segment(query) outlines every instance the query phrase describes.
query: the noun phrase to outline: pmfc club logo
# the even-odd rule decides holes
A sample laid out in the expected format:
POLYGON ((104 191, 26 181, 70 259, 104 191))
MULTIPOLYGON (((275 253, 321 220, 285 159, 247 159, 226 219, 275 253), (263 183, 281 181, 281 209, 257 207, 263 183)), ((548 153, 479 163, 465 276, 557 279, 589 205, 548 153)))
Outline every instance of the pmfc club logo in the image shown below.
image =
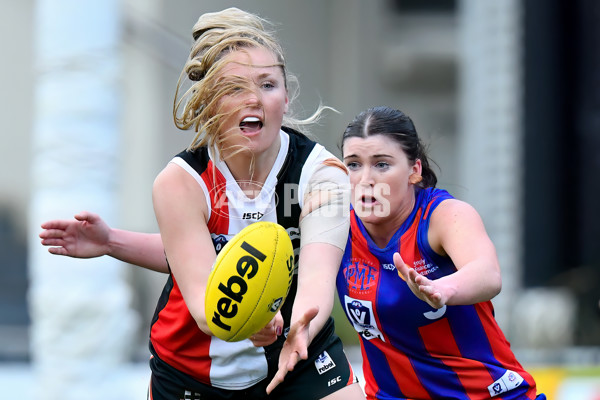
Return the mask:
POLYGON ((350 292, 357 291, 362 293, 366 292, 375 287, 379 274, 378 270, 372 264, 365 260, 353 258, 343 269, 343 273, 347 283, 350 292))

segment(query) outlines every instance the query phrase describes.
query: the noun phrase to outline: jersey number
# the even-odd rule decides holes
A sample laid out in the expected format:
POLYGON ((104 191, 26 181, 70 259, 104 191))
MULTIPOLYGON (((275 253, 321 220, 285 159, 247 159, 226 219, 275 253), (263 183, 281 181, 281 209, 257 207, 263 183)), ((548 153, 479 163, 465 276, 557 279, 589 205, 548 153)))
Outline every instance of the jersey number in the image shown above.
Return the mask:
POLYGON ((432 311, 426 312, 423 314, 427 319, 432 320, 438 319, 442 317, 445 314, 447 307, 445 304, 442 308, 435 310, 437 311, 432 311))

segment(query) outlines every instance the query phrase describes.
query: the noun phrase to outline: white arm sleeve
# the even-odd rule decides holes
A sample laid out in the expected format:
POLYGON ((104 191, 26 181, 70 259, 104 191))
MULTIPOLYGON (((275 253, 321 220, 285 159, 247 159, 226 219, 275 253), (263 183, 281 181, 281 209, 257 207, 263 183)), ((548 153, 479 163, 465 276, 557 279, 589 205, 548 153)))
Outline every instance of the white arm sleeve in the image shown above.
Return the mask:
POLYGON ((304 195, 302 212, 300 218, 300 224, 301 247, 309 243, 326 243, 334 245, 343 251, 346 245, 350 223, 349 219, 350 201, 350 181, 345 167, 337 158, 328 158, 318 165, 310 178, 304 195))

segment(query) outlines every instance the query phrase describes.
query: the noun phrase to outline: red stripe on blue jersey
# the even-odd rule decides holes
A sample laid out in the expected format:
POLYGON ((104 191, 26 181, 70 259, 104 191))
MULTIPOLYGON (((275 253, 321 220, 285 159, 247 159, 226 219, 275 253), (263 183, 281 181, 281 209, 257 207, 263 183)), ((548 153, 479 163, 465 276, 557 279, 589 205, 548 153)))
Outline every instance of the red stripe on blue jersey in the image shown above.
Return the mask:
POLYGON ((515 358, 505 337, 495 321, 491 301, 465 306, 450 306, 437 310, 415 296, 399 276, 393 263, 393 254, 399 250, 405 263, 430 279, 436 279, 455 272, 456 268, 450 259, 436 254, 428 244, 427 233, 431 214, 442 201, 453 197, 444 190, 429 188, 417 192, 415 207, 411 214, 394 235, 387 246, 382 249, 374 244, 362 223, 352 209, 350 236, 337 278, 337 289, 340 300, 348 318, 359 334, 364 363, 365 390, 368 398, 387 399, 490 399, 492 389, 501 390, 501 385, 493 385, 509 374, 511 378, 519 375, 524 380, 515 389, 498 392, 496 399, 510 399, 535 398, 535 382, 515 358))
MULTIPOLYGON (((496 323, 493 316, 494 312, 493 307, 491 302, 487 302, 478 304, 477 311, 481 319, 489 319, 493 320, 485 324, 484 323, 484 328, 494 350, 494 357, 509 369, 516 371, 523 370, 523 367, 515 357, 510 349, 510 344, 496 323)), ((527 393, 527 398, 533 399, 536 398, 536 385, 532 376, 525 371, 522 375, 529 385, 531 387, 527 393)))

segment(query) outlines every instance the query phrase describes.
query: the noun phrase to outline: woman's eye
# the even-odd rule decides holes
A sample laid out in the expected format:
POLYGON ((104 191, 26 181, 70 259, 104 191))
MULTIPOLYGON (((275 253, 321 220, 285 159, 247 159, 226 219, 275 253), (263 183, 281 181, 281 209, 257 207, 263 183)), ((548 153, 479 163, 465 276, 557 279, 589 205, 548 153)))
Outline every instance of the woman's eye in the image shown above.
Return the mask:
POLYGON ((224 92, 225 95, 234 96, 239 95, 244 89, 242 88, 244 87, 231 85, 232 86, 227 87, 225 93, 224 92))
POLYGON ((275 88, 275 85, 271 82, 264 82, 262 85, 263 89, 270 89, 275 88))
POLYGON ((348 169, 352 170, 356 170, 354 169, 358 168, 358 163, 356 162, 348 162, 346 165, 348 169))
POLYGON ((389 167, 389 164, 385 162, 379 162, 375 164, 375 167, 379 169, 385 169, 389 167))

